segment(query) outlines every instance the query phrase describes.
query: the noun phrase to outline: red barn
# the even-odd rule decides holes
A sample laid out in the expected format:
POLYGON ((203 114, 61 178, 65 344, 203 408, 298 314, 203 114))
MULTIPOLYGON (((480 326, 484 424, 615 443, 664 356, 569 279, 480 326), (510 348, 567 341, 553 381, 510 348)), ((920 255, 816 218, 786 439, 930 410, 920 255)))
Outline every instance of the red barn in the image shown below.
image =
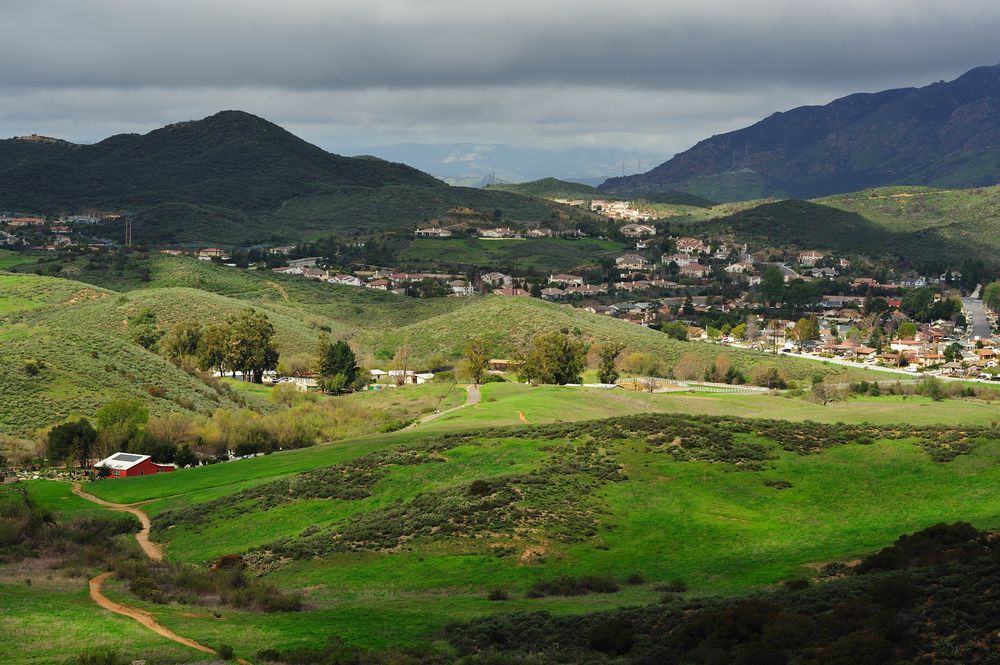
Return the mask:
POLYGON ((174 471, 176 466, 155 464, 148 455, 143 455, 124 453, 119 452, 95 464, 95 468, 107 468, 110 472, 109 477, 114 478, 145 476, 174 471))

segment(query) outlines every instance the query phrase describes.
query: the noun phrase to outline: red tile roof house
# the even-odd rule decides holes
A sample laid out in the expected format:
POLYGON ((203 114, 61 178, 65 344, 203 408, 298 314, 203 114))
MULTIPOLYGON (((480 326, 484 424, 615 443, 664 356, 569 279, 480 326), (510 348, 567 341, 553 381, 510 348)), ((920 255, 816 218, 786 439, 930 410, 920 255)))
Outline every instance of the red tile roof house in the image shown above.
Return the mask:
POLYGON ((174 471, 176 467, 172 465, 162 465, 154 463, 150 456, 118 452, 103 460, 96 463, 93 468, 102 469, 108 469, 110 478, 117 478, 145 476, 174 471))

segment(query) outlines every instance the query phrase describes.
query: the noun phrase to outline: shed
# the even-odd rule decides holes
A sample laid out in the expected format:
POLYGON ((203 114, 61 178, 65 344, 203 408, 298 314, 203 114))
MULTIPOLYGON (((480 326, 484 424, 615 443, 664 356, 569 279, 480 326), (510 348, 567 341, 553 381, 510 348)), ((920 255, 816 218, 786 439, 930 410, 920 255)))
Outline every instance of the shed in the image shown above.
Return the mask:
POLYGON ((110 477, 115 478, 145 476, 174 471, 176 467, 172 465, 163 465, 152 462, 151 456, 118 452, 94 464, 94 468, 107 468, 110 472, 110 477))

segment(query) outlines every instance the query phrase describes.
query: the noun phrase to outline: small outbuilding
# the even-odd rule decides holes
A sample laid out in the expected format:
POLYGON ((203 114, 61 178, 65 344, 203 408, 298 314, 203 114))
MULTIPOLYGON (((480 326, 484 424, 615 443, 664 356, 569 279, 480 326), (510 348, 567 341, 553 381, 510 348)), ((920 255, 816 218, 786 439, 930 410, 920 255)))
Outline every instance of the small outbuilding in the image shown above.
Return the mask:
POLYGON ((172 465, 163 465, 152 462, 151 456, 118 452, 96 463, 94 467, 98 469, 108 469, 110 478, 117 478, 145 476, 174 471, 176 467, 172 465))

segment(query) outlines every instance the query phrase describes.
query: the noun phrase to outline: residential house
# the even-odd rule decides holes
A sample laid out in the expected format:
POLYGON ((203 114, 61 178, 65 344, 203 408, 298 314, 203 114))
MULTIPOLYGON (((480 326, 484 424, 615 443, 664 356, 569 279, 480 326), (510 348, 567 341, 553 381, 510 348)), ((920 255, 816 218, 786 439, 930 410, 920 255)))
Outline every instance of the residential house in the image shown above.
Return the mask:
POLYGON ((448 282, 448 285, 453 295, 458 296, 470 296, 475 294, 475 290, 473 286, 469 284, 466 280, 462 280, 453 280, 448 282))
POLYGON ((711 273, 711 267, 697 263, 694 263, 683 266, 680 270, 680 274, 685 277, 703 278, 711 273))
POLYGON ((581 286, 572 286, 568 287, 564 290, 566 295, 598 295, 607 293, 607 284, 602 284, 594 285, 590 284, 586 284, 581 286))
POLYGON ((650 224, 633 223, 632 223, 621 226, 620 231, 627 237, 634 238, 654 236, 656 233, 656 228, 650 224))
POLYGON ((194 255, 201 260, 210 260, 213 258, 218 258, 222 260, 226 260, 230 258, 227 251, 221 248, 210 247, 197 250, 194 255))
POLYGON ((634 270, 645 270, 649 268, 650 264, 644 256, 636 254, 626 254, 616 258, 616 265, 619 269, 634 270))
POLYGON ((511 287, 513 284, 513 277, 504 273, 496 272, 490 272, 482 275, 480 279, 485 284, 494 287, 511 287))
POLYGON ((360 278, 353 275, 342 273, 329 278, 328 281, 332 283, 359 287, 364 284, 360 278))
POLYGON ((581 286, 584 284, 584 280, 582 276, 566 274, 551 274, 548 282, 551 284, 557 284, 565 286, 581 286))
POLYGON ((530 296, 529 292, 521 288, 507 287, 493 289, 492 294, 497 295, 511 297, 517 297, 530 296))
POLYGON ((724 268, 725 272, 732 274, 747 274, 753 272, 754 267, 752 264, 745 262, 738 262, 729 265, 724 268))
POLYGON ((800 252, 798 255, 798 262, 805 267, 811 267, 815 266, 817 262, 824 258, 825 254, 815 250, 810 250, 808 251, 800 252))
POLYGON ((661 258, 661 263, 668 265, 671 263, 676 263, 680 267, 698 262, 697 257, 687 254, 680 253, 669 255, 664 254, 661 258))
POLYGON ((552 230, 547 228, 539 228, 535 229, 531 229, 527 231, 527 237, 532 238, 538 238, 551 237, 553 234, 552 230))
POLYGON ((389 291, 391 284, 387 279, 381 278, 383 279, 376 279, 369 282, 365 285, 368 288, 385 291, 389 291))
POLYGON ((491 239, 514 238, 520 237, 518 233, 508 227, 498 227, 491 229, 481 229, 477 231, 479 238, 491 239))
POLYGON ((416 237, 441 238, 447 238, 452 236, 452 231, 441 228, 418 228, 415 232, 416 237))
POLYGON ((541 290, 541 298, 548 300, 552 300, 561 298, 565 296, 566 292, 562 289, 554 287, 549 287, 541 290))
POLYGON ((678 251, 685 254, 694 254, 708 252, 710 248, 702 241, 698 239, 690 237, 682 237, 678 239, 676 243, 678 251))
POLYGON ((302 275, 309 279, 317 279, 321 280, 327 277, 327 271, 321 269, 315 268, 307 268, 302 268, 302 275))

